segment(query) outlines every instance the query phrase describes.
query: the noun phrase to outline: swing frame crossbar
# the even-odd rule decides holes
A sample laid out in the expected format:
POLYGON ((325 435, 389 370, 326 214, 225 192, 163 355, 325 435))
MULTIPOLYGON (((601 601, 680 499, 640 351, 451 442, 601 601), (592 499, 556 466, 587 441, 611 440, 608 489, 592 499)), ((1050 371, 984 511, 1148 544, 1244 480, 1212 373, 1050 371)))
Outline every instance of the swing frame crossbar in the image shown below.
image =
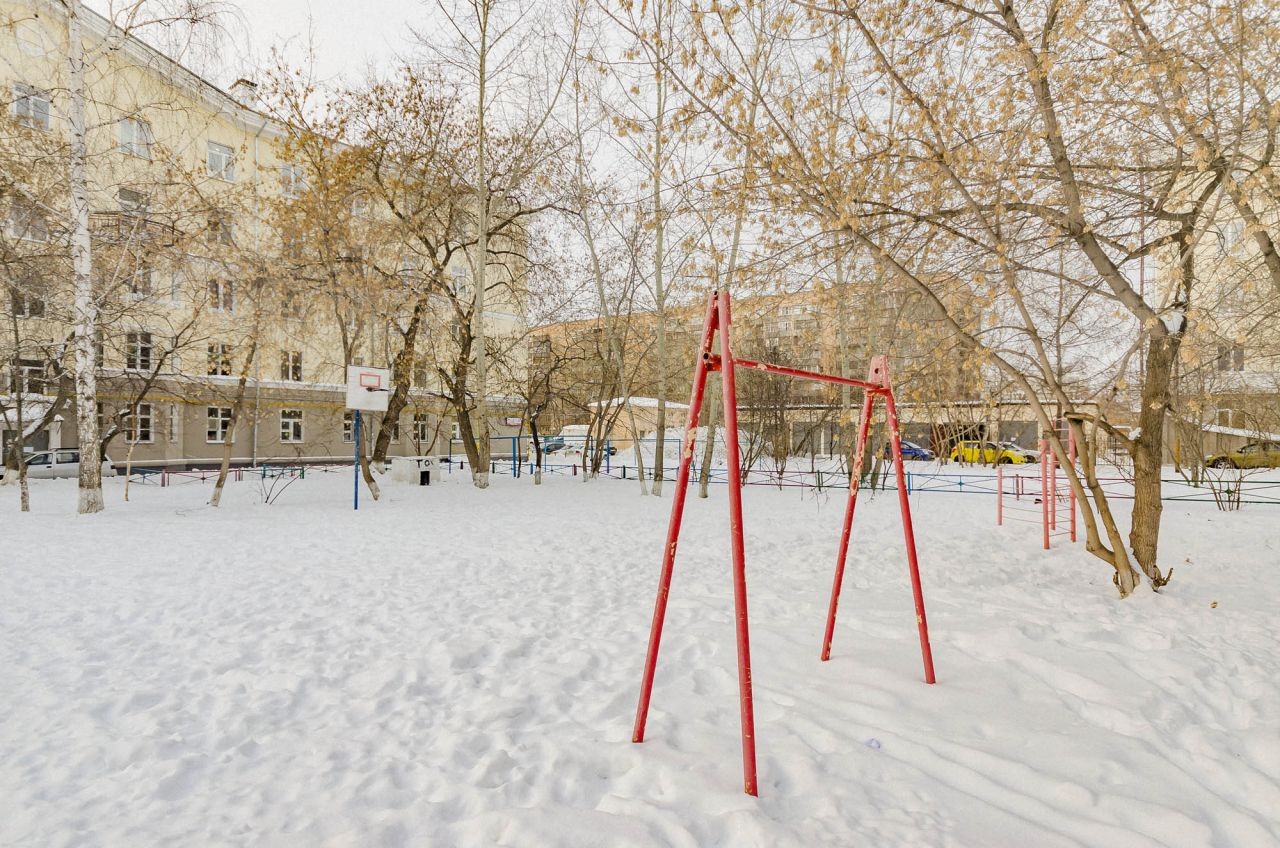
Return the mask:
POLYGON ((647 650, 632 741, 643 742, 693 457, 694 445, 708 374, 721 373, 727 466, 730 470, 728 492, 732 569, 738 661, 744 792, 756 797, 758 790, 743 531, 741 475, 733 472, 740 467, 735 372, 743 368, 776 375, 850 386, 865 391, 853 466, 837 556, 820 658, 828 661, 860 484, 860 470, 864 461, 876 399, 884 401, 897 484, 898 498, 926 684, 936 683, 902 456, 899 424, 886 356, 873 358, 865 381, 734 357, 730 342, 731 313, 729 291, 714 291, 708 296, 699 352, 695 359, 690 401, 647 650), (718 335, 719 352, 712 352, 718 335))

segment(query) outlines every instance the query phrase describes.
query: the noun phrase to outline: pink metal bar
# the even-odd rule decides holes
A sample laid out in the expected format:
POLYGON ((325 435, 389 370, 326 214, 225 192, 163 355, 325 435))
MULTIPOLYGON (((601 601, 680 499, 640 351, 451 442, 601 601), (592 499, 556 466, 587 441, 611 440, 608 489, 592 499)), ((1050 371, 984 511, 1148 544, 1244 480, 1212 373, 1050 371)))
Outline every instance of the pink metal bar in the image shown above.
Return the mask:
POLYGON ((1049 453, 1047 440, 1042 439, 1040 443, 1041 501, 1043 545, 1043 549, 1048 550, 1050 546, 1049 492, 1048 487, 1048 471, 1049 453))
MULTIPOLYGON (((919 634, 926 683, 935 684, 935 676, 918 564, 918 559, 902 458, 900 431, 894 396, 889 388, 887 362, 883 357, 877 357, 884 375, 886 390, 884 394, 896 477, 896 482, 919 634)), ((877 367, 874 359, 872 368, 877 367)))
POLYGON ((1055 532, 1057 528, 1058 506, 1057 492, 1058 488, 1057 481, 1058 458, 1056 452, 1050 448, 1048 455, 1049 485, 1051 495, 1051 507, 1049 517, 1050 530, 1055 532))
POLYGON ((822 662, 829 660, 843 576, 851 534, 851 529, 860 483, 861 470, 871 421, 875 395, 868 390, 865 396, 858 432, 854 462, 850 472, 849 491, 838 550, 837 558, 821 655, 822 662))
MULTIPOLYGON (((1069 496, 1070 518, 1070 540, 1075 543, 1077 536, 1077 522, 1076 513, 1077 499, 1075 487, 1068 484, 1069 496)), ((1069 457, 1069 461, 1074 472, 1076 461, 1076 444, 1073 430, 1068 422, 1069 457)))
POLYGON ((758 796, 750 652, 740 476, 735 371, 730 341, 731 314, 728 291, 719 293, 718 312, 725 436, 726 440, 726 460, 729 471, 728 487, 740 696, 744 791, 751 796, 758 796))
POLYGON ((770 373, 861 388, 881 393, 886 388, 883 384, 802 370, 789 367, 743 359, 734 359, 734 367, 764 371, 770 373))
MULTIPOLYGON (((672 505, 660 576, 633 733, 633 742, 643 742, 665 615, 693 455, 697 424, 703 400, 707 370, 706 356, 698 355, 695 360, 691 397, 675 490, 672 505)), ((717 306, 714 291, 708 298, 700 349, 701 353, 709 352, 714 335, 717 306)))

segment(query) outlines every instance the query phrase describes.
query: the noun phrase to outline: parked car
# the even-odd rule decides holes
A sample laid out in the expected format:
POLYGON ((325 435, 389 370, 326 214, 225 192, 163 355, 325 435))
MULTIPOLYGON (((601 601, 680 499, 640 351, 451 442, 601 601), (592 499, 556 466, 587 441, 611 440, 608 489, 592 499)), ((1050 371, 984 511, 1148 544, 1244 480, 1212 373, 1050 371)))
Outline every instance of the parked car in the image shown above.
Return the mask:
POLYGON ((951 450, 950 460, 979 464, 1018 464, 1039 462, 1039 452, 1023 448, 1011 442, 998 442, 961 441, 951 450))
MULTIPOLYGON (((932 461, 936 459, 936 455, 931 451, 915 443, 903 440, 901 444, 902 455, 904 460, 928 461, 932 461)), ((892 447, 891 443, 885 443, 882 454, 883 458, 887 460, 892 459, 892 447)))
MULTIPOLYGON (((586 425, 565 425, 560 433, 546 436, 541 439, 543 454, 549 454, 563 451, 567 448, 581 451, 584 444, 590 444, 586 425)), ((617 451, 615 445, 609 444, 607 450, 610 456, 616 455, 617 451)))
POLYGON ((1248 443, 1236 450, 1209 456, 1205 461, 1206 465, 1216 468, 1235 468, 1239 469, 1256 468, 1280 468, 1280 443, 1269 441, 1257 441, 1248 443))
MULTIPOLYGON (((80 470, 80 451, 76 449, 58 449, 58 450, 38 452, 26 455, 27 477, 38 479, 63 478, 78 478, 80 470)), ((101 473, 103 477, 115 476, 115 470, 110 458, 103 459, 101 473)))

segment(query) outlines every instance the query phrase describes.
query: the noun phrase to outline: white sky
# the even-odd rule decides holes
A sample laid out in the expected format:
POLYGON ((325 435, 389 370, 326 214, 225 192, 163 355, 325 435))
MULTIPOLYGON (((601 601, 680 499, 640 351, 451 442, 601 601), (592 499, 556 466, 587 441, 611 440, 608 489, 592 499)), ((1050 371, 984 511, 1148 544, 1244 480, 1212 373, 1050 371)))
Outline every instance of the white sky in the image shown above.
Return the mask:
POLYGON ((290 44, 290 56, 301 56, 309 37, 313 40, 316 56, 316 69, 321 79, 342 75, 353 79, 361 77, 370 63, 386 68, 396 53, 403 53, 409 45, 410 34, 407 24, 412 21, 419 24, 428 18, 431 10, 418 0, 256 0, 237 0, 248 29, 247 39, 242 35, 237 41, 248 40, 250 49, 261 60, 265 60, 271 47, 290 44))
MULTIPOLYGON (((271 48, 287 46, 290 59, 300 60, 305 54, 309 39, 314 44, 316 74, 323 80, 342 75, 353 81, 360 79, 371 64, 383 68, 391 65, 397 53, 404 53, 410 45, 409 22, 424 30, 435 4, 429 0, 253 0, 221 0, 238 11, 238 19, 227 19, 227 42, 216 56, 183 55, 179 60, 223 88, 240 76, 253 74, 254 65, 267 63, 271 48)), ((84 0, 85 4, 107 16, 131 4, 132 0, 84 0)), ((139 33, 151 40, 152 33, 139 33)))

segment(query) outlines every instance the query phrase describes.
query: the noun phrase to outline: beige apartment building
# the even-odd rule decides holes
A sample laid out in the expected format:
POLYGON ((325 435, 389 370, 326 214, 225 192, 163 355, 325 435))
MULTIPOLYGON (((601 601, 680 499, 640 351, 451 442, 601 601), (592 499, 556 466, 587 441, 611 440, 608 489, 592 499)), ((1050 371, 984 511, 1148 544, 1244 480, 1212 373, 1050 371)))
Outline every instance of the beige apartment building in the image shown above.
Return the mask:
MULTIPOLYGON (((98 348, 100 413, 105 433, 119 425, 107 453, 117 463, 176 468, 220 461, 241 379, 245 379, 244 413, 234 435, 233 460, 236 464, 342 460, 353 454, 353 418, 343 405, 346 364, 390 367, 401 317, 386 305, 397 293, 367 272, 373 251, 382 251, 383 265, 399 260, 374 203, 353 199, 347 216, 351 242, 341 253, 342 296, 300 269, 310 246, 281 227, 294 205, 307 202, 309 168, 286 158, 290 128, 271 118, 257 101, 257 86, 244 80, 226 92, 84 8, 89 199, 95 282, 102 294, 98 348), (136 406, 136 413, 123 420, 116 413, 136 406)), ((0 381, 0 432, 13 439, 19 399, 28 422, 61 401, 60 413, 47 429, 28 438, 29 450, 75 446, 77 429, 69 390, 71 306, 65 152, 68 136, 67 20, 63 5, 45 0, 0 0, 0 175, 0 202, 4 220, 0 256, 7 292, 0 306, 0 350, 6 365, 0 381)), ((452 309, 433 295, 414 358, 414 383, 408 406, 391 429, 390 456, 446 452, 456 426, 435 367, 451 355, 452 309)), ((490 297, 483 323, 493 339, 516 339, 523 331, 521 300, 513 285, 505 296, 490 297)), ((490 383, 491 429, 498 438, 517 431, 510 393, 496 376, 490 383)), ((449 268, 456 286, 468 286, 470 257, 463 253, 449 268)), ((361 435, 372 435, 382 421, 366 412, 361 435)))
MULTIPOLYGON (((929 444, 935 436, 935 423, 956 413, 956 402, 973 402, 983 394, 982 373, 957 345, 947 328, 906 292, 877 283, 874 297, 870 281, 840 289, 821 286, 792 293, 736 296, 733 303, 733 344, 738 356, 828 373, 864 377, 871 357, 882 354, 890 357, 891 374, 900 403, 920 410, 907 435, 929 444)), ((615 418, 609 429, 621 444, 635 438, 620 403, 607 401, 617 396, 620 389, 601 320, 594 318, 537 327, 530 334, 530 369, 549 375, 546 410, 538 422, 541 431, 553 434, 562 426, 586 423, 602 409, 615 418)), ((744 373, 739 377, 737 388, 742 427, 767 427, 771 443, 786 443, 789 452, 823 454, 842 452, 841 437, 850 434, 848 414, 857 417, 862 395, 827 384, 744 373)), ((684 425, 695 353, 704 315, 700 304, 669 309, 666 318, 667 357, 659 358, 655 341, 657 316, 653 311, 636 312, 620 325, 631 393, 646 404, 658 395, 659 372, 665 370, 668 429, 684 425)), ((647 407, 636 418, 642 439, 654 437, 653 412, 647 407)), ((971 416, 965 403, 965 425, 971 416)), ((985 422, 974 425, 984 433, 985 422)))

